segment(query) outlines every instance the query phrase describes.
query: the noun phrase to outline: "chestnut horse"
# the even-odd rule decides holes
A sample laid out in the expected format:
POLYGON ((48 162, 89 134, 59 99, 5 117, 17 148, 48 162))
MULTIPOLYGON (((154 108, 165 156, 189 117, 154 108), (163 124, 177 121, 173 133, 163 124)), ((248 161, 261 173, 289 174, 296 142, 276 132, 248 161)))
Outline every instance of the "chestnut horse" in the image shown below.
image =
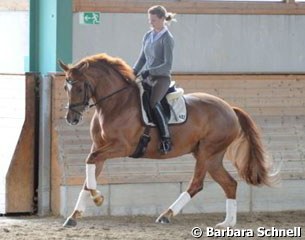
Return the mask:
MULTIPOLYGON (((167 210, 157 218, 156 223, 169 223, 171 217, 176 215, 197 193, 203 189, 203 182, 207 172, 224 190, 226 197, 226 216, 224 221, 215 226, 220 228, 233 227, 236 223, 236 214, 237 210, 236 201, 237 182, 226 170, 223 165, 224 156, 231 160, 237 169, 239 174, 248 184, 257 185, 270 185, 271 178, 270 171, 270 164, 266 159, 260 135, 254 122, 246 112, 229 104, 217 97, 202 93, 192 93, 184 96, 187 105, 188 117, 184 124, 169 126, 172 138, 172 150, 164 156, 159 151, 159 136, 155 127, 150 131, 151 139, 143 158, 163 159, 177 157, 185 154, 192 153, 196 160, 193 176, 188 187, 167 210)), ((91 197, 97 206, 101 205, 104 198, 97 189, 96 179, 101 172, 106 159, 131 156, 134 152, 145 127, 141 117, 139 90, 132 69, 122 59, 110 57, 106 54, 100 54, 85 58, 75 65, 66 65, 59 60, 60 67, 64 70, 66 78, 65 87, 68 97, 68 111, 66 117, 68 123, 74 125, 78 124, 82 117, 82 113, 89 107, 89 99, 93 101, 96 108, 90 127, 92 142, 91 151, 86 160, 86 179, 73 212, 67 219, 63 226, 76 226, 76 219, 80 217, 85 210, 87 200, 91 197)))

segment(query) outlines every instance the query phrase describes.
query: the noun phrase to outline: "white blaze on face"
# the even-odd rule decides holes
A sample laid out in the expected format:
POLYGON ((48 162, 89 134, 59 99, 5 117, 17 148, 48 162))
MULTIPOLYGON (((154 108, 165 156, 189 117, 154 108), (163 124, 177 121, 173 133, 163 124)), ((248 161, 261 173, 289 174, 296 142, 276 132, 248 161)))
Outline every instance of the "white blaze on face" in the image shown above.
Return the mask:
POLYGON ((67 82, 67 87, 70 92, 72 88, 72 84, 68 83, 67 82))

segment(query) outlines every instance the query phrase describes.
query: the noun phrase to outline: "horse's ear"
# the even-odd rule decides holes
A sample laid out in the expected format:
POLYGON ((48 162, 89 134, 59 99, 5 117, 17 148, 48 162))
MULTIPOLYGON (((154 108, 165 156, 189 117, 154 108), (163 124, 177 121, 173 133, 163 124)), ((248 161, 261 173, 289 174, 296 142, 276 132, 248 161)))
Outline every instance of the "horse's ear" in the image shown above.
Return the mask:
POLYGON ((89 67, 89 65, 88 61, 83 61, 85 62, 82 62, 75 67, 78 71, 82 73, 83 72, 89 67))
POLYGON ((66 72, 67 71, 69 70, 69 67, 60 60, 58 60, 58 63, 61 69, 66 72))

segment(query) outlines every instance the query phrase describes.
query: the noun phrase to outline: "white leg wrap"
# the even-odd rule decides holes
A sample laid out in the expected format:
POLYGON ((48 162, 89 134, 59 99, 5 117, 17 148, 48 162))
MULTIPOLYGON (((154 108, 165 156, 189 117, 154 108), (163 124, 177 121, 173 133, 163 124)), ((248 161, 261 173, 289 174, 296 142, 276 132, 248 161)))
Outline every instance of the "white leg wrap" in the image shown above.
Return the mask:
POLYGON ((191 197, 188 192, 183 192, 178 198, 169 208, 170 209, 174 212, 173 213, 174 216, 179 213, 182 208, 191 200, 191 197))
POLYGON ((90 192, 83 189, 82 189, 80 193, 74 210, 77 210, 81 212, 84 212, 86 208, 86 203, 90 198, 90 192))
POLYGON ((86 164, 86 184, 88 189, 95 190, 97 186, 95 174, 96 166, 95 164, 86 164))
POLYGON ((224 221, 224 222, 217 224, 216 227, 226 228, 227 227, 231 227, 235 226, 237 218, 236 216, 237 214, 237 204, 236 199, 227 199, 226 202, 226 217, 224 221))

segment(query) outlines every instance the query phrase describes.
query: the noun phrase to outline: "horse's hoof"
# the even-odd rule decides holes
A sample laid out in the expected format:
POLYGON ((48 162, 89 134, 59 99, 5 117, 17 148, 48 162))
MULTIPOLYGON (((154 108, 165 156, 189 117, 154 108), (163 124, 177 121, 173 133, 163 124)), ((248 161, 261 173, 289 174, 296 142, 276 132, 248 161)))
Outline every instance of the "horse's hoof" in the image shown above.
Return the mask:
POLYGON ((216 224, 214 227, 214 229, 225 229, 225 227, 221 224, 216 224))
POLYGON ((69 217, 65 222, 63 225, 63 227, 75 227, 77 225, 77 221, 69 217))
POLYGON ((96 206, 98 206, 98 207, 102 205, 103 204, 104 198, 103 196, 98 196, 93 199, 93 200, 96 206))
POLYGON ((228 223, 224 222, 223 223, 219 223, 213 228, 218 229, 226 229, 228 227, 232 228, 236 225, 232 223, 228 223))
POLYGON ((157 218, 156 223, 167 224, 171 223, 170 222, 169 218, 168 218, 164 216, 159 216, 161 217, 157 218))
POLYGON ((95 205, 99 207, 100 206, 101 206, 104 200, 104 198, 101 194, 100 191, 96 190, 95 190, 91 193, 91 195, 92 193, 91 198, 95 204, 95 205))

